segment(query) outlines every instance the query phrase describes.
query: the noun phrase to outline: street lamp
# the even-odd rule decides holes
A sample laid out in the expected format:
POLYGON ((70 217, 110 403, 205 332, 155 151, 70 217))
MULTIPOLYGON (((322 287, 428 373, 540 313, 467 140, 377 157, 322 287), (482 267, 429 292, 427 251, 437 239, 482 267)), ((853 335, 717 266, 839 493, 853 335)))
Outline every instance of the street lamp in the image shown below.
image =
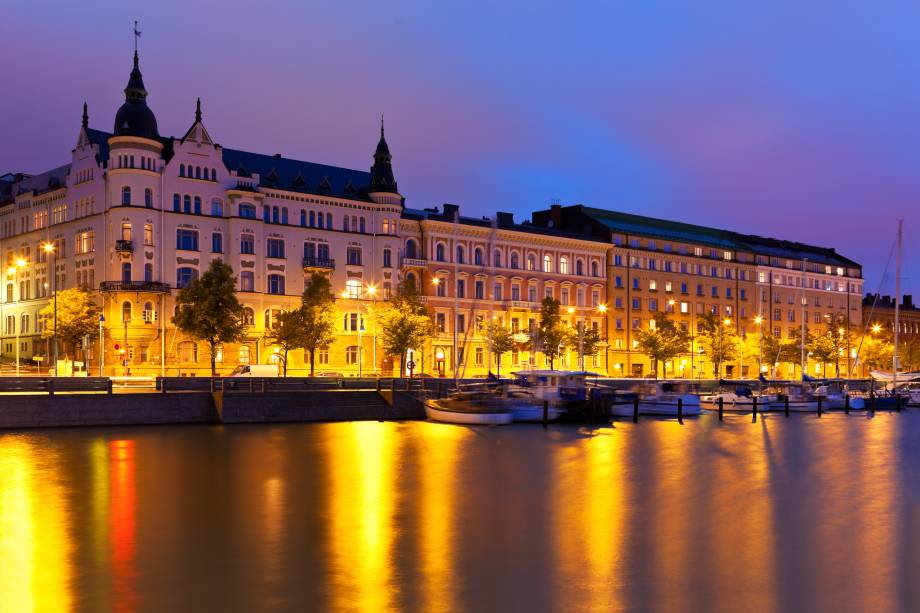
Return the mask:
POLYGON ((50 255, 51 261, 52 280, 53 308, 53 325, 52 354, 54 372, 54 376, 58 376, 58 354, 57 331, 57 305, 56 276, 55 247, 53 243, 47 242, 42 245, 43 252, 50 255))
POLYGON ((763 342, 763 330, 762 326, 763 322, 763 318, 758 315, 753 320, 759 331, 759 345, 758 368, 758 378, 762 376, 763 368, 762 360, 763 342))
MULTIPOLYGON (((20 313, 19 315, 14 317, 15 344, 16 376, 20 376, 20 333, 22 317, 20 313)), ((8 271, 13 277, 14 288, 18 283, 18 272, 27 266, 27 261, 21 258, 15 261, 15 265, 10 267, 8 271)), ((21 290, 18 300, 22 300, 21 290)))
POLYGON ((372 305, 371 314, 374 318, 373 331, 372 357, 373 361, 373 372, 376 377, 377 373, 377 345, 376 322, 376 312, 375 308, 376 302, 377 288, 373 285, 367 285, 367 292, 371 297, 372 305))
MULTIPOLYGON (((719 367, 718 378, 721 379, 721 372, 722 364, 724 361, 723 343, 725 331, 720 331, 719 338, 720 341, 719 346, 719 367)), ((724 326, 728 327, 731 323, 731 320, 729 318, 725 318, 722 322, 724 326)))

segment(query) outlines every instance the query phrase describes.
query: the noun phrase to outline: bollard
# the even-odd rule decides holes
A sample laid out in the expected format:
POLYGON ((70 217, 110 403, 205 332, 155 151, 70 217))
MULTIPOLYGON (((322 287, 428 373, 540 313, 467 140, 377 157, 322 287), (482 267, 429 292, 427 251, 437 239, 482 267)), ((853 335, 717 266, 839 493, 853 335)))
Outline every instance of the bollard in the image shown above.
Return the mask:
POLYGON ((821 417, 822 413, 822 408, 823 398, 822 396, 818 396, 817 405, 817 413, 818 417, 821 417))
POLYGON ((876 398, 874 392, 874 390, 870 390, 870 410, 874 412, 876 408, 876 398))
POLYGON ((166 394, 167 392, 167 380, 164 376, 161 380, 161 394, 166 394))
POLYGON ((639 414, 639 400, 638 396, 635 396, 633 404, 633 422, 638 424, 639 414))
POLYGON ((53 377, 48 379, 48 388, 49 396, 53 396, 55 392, 55 380, 53 377))
POLYGON ((755 395, 752 398, 752 423, 756 423, 757 419, 757 403, 758 399, 755 395))
POLYGON ((109 395, 113 394, 113 383, 111 379, 107 379, 107 394, 109 395))
POLYGON ((724 417, 724 400, 722 396, 719 396, 718 401, 718 415, 719 421, 723 421, 724 417))
POLYGON ((789 400, 788 395, 784 395, 784 412, 786 417, 789 417, 790 410, 789 405, 789 400))
POLYGON ((547 427, 548 419, 548 401, 544 399, 543 404, 542 424, 545 429, 547 427))
POLYGON ((844 395, 845 403, 845 407, 844 405, 845 413, 849 415, 850 409, 850 397, 848 393, 844 395))
POLYGON ((254 387, 253 379, 250 377, 248 381, 248 389, 249 393, 252 393, 254 391, 254 387))
POLYGON ((266 390, 266 382, 264 378, 260 378, 260 392, 264 394, 266 390))
POLYGON ((395 393, 396 389, 396 378, 392 378, 390 382, 390 389, 391 393, 395 393))
POLYGON ((379 377, 376 379, 375 388, 376 386, 376 391, 381 391, 381 381, 379 377))
POLYGON ((683 403, 682 398, 678 397, 677 402, 677 415, 679 424, 683 425, 683 403))

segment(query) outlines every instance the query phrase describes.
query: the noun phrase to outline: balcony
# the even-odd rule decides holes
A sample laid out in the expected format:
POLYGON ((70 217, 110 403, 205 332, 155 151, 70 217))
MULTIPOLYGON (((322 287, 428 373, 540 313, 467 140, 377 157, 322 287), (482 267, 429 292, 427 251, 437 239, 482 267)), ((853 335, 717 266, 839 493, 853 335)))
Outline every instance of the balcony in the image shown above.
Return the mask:
POLYGON ((104 292, 125 292, 130 291, 156 293, 170 293, 170 285, 158 282, 140 281, 105 281, 100 284, 100 290, 104 292))
POLYGON ((305 257, 302 261, 302 267, 305 269, 312 269, 335 270, 335 260, 327 258, 305 257))
POLYGON ((119 253, 133 253, 134 249, 132 240, 115 240, 115 251, 119 253))
POLYGON ((401 261, 401 267, 427 267, 428 263, 427 259, 413 258, 403 257, 401 261))
POLYGON ((504 300, 503 303, 503 308, 508 309, 512 309, 535 310, 539 308, 539 304, 535 302, 526 301, 518 300, 504 300))

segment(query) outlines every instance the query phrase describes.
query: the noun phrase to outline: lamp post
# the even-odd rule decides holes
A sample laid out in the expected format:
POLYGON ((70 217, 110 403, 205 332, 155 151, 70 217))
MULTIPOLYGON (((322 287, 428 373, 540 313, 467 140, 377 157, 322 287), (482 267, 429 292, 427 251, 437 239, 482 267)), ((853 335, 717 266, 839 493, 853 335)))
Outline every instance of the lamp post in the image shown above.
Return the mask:
POLYGON ((42 248, 45 253, 50 255, 52 276, 52 284, 51 288, 53 297, 53 325, 52 348, 52 354, 54 372, 54 376, 58 376, 58 354, 57 331, 57 310, 56 265, 55 257, 56 255, 54 243, 47 242, 42 245, 42 248))
POLYGON ((609 341, 607 338, 607 333, 608 327, 606 322, 607 304, 602 303, 597 306, 597 311, 604 316, 603 328, 602 328, 604 347, 605 347, 604 366, 605 373, 609 376, 609 341))
MULTIPOLYGON (((721 379, 721 372, 722 364, 725 362, 723 348, 723 343, 725 331, 723 329, 720 333, 719 338, 720 342, 719 347, 719 369, 718 378, 721 379)), ((726 328, 731 325, 731 321, 729 318, 725 318, 722 322, 726 328)))
POLYGON ((100 314, 99 317, 99 376, 102 377, 104 370, 104 325, 105 319, 104 314, 100 314))
POLYGON ((377 344, 376 321, 376 313, 375 309, 376 303, 377 288, 373 285, 367 285, 367 293, 371 296, 372 306, 370 315, 374 316, 373 332, 372 337, 373 341, 372 348, 372 358, 373 362, 372 371, 374 376, 377 376, 377 344))
POLYGON ((754 318, 754 322, 757 326, 759 331, 759 345, 758 368, 758 377, 759 379, 763 371, 762 362, 763 340, 763 329, 762 331, 763 318, 759 315, 754 318))
MULTIPOLYGON (((15 344, 16 376, 20 376, 20 338, 21 324, 22 318, 20 313, 18 316, 14 316, 14 320, 15 344)), ((14 266, 10 267, 9 272, 13 275, 14 287, 18 284, 18 272, 27 266, 27 262, 21 258, 16 261, 14 266)), ((21 288, 20 290, 19 301, 22 301, 21 288)))

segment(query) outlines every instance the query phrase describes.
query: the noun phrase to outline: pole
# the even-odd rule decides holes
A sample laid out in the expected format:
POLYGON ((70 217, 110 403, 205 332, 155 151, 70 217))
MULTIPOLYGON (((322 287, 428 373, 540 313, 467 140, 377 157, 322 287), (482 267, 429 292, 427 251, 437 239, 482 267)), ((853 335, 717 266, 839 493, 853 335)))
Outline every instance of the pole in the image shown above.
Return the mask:
POLYGON ((362 356, 363 352, 362 339, 362 330, 364 321, 363 320, 362 303, 359 299, 358 304, 358 328, 357 332, 358 344, 358 377, 362 378, 362 356))
POLYGON ((56 279, 57 275, 56 266, 56 252, 51 248, 52 269, 53 275, 52 283, 53 303, 53 333, 52 346, 53 360, 54 376, 58 377, 58 364, 57 315, 57 286, 56 279))
POLYGON ((801 372, 803 380, 806 372, 806 351, 805 346, 806 340, 805 301, 805 277, 807 258, 803 258, 802 265, 802 273, 801 312, 801 336, 800 340, 801 350, 801 372))
MULTIPOLYGON (((895 310, 894 333, 893 353, 892 364, 893 368, 892 391, 898 401, 897 388, 897 377, 899 362, 898 349, 899 351, 899 329, 900 325, 899 320, 900 288, 902 249, 902 237, 903 219, 897 219, 897 253, 895 283, 896 287, 895 292, 895 310)), ((898 402, 898 410, 900 406, 898 402)))
MULTIPOLYGON (((16 345, 15 349, 16 369, 16 377, 20 376, 20 340, 21 314, 17 314, 14 318, 14 322, 15 341, 16 345)), ((14 274, 14 292, 15 290, 15 286, 19 284, 18 277, 18 266, 14 274)), ((22 301, 21 290, 20 288, 19 301, 22 301)))
POLYGON ((579 320, 578 324, 579 346, 579 357, 580 369, 583 373, 585 371, 584 358, 584 322, 579 320))
POLYGON ((124 376, 127 377, 128 375, 128 329, 129 319, 124 319, 124 338, 123 357, 122 359, 124 372, 124 376))
POLYGON ((104 315, 100 314, 99 321, 99 376, 102 377, 104 372, 104 315))

